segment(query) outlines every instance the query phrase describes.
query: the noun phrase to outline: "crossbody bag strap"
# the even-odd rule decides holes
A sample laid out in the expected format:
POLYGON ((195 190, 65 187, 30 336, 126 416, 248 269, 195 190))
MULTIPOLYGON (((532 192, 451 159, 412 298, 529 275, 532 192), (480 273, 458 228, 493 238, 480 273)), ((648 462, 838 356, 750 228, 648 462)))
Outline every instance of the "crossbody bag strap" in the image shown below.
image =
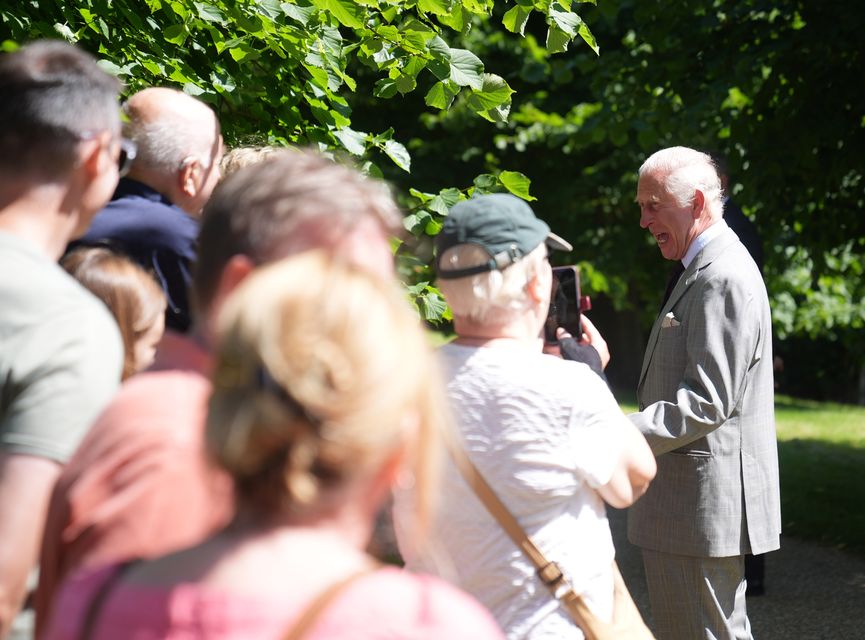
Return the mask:
POLYGON ((379 569, 380 565, 376 564, 371 567, 363 569, 329 586, 314 599, 283 636, 281 640, 299 640, 307 634, 318 620, 326 608, 351 585, 359 579, 379 569))
POLYGON ((571 616, 576 624, 586 633, 587 629, 582 610, 588 609, 581 597, 575 592, 558 565, 554 562, 549 560, 535 544, 469 458, 463 449, 452 437, 446 437, 447 448, 460 473, 490 513, 512 540, 534 564, 539 579, 549 590, 553 597, 561 603, 571 616))

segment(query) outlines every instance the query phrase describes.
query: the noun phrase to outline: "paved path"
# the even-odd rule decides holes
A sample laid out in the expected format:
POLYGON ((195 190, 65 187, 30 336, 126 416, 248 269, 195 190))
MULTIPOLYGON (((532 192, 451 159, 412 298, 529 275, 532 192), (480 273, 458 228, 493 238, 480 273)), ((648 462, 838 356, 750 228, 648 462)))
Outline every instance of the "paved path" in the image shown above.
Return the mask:
MULTIPOLYGON (((755 640, 865 640, 865 560, 837 550, 802 541, 782 537, 781 549, 766 556, 766 595, 748 598, 748 611, 755 640)), ((628 543, 625 531, 625 512, 610 509, 610 523, 616 545, 619 565, 630 590, 647 623, 651 624, 644 574, 639 550, 628 543)))

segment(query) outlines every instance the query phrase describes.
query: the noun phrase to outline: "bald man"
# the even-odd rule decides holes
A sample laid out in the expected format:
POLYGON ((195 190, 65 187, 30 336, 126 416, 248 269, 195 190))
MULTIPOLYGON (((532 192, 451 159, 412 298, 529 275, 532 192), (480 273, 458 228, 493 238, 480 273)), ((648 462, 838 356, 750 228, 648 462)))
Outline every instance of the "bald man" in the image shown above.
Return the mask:
POLYGON ((167 88, 147 88, 131 96, 123 107, 128 119, 124 126, 124 134, 137 144, 137 153, 127 177, 121 180, 111 201, 95 218, 88 232, 76 245, 107 245, 118 249, 155 274, 167 296, 166 327, 182 333, 187 331, 191 324, 188 294, 199 224, 198 217, 220 177, 219 163, 223 150, 219 121, 213 111, 204 103, 182 92, 167 88))

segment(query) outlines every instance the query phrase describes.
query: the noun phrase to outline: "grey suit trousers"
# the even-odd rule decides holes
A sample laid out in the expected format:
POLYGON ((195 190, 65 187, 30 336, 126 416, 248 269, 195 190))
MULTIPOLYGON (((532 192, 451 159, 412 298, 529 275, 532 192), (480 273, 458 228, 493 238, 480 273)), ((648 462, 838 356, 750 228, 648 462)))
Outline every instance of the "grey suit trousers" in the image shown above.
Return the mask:
POLYGON ((683 556, 642 549, 656 638, 662 640, 753 640, 746 610, 744 563, 742 556, 714 558, 683 556))

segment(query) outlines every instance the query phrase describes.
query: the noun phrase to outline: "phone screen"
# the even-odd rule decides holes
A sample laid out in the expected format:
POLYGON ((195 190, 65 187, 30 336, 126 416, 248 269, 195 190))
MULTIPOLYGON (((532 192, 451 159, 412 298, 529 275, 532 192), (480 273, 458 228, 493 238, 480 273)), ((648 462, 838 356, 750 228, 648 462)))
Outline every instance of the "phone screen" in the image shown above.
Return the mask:
POLYGON ((553 281, 549 313, 544 326, 545 340, 549 343, 557 343, 556 329, 561 326, 577 339, 582 333, 581 322, 580 287, 578 269, 572 266, 553 267, 553 281))

